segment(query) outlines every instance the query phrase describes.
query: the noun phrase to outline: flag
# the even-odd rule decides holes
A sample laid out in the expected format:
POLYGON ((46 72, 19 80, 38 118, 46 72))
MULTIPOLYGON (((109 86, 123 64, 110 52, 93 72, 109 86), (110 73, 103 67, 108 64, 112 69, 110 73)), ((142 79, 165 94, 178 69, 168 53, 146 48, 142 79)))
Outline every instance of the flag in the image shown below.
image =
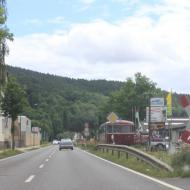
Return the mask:
POLYGON ((167 104, 167 116, 172 116, 172 92, 169 92, 166 98, 167 104))

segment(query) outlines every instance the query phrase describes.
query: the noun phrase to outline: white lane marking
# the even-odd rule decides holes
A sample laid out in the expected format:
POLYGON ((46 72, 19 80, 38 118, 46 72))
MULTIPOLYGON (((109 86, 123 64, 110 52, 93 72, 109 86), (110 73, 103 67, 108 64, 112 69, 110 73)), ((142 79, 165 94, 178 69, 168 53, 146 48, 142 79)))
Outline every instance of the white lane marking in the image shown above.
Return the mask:
POLYGON ((104 159, 93 154, 80 149, 80 150, 93 157, 97 158, 106 162, 113 165, 128 171, 140 176, 141 176, 155 182, 160 184, 171 189, 176 190, 184 190, 184 189, 177 187, 162 181, 152 177, 146 175, 141 173, 128 168, 112 162, 108 160, 104 159))
POLYGON ((31 175, 28 179, 25 180, 25 183, 29 183, 30 182, 34 179, 35 175, 31 175))
POLYGON ((44 167, 44 164, 41 164, 39 167, 40 169, 44 167))
POLYGON ((50 160, 48 159, 44 160, 47 162, 50 160))
POLYGON ((49 156, 50 159, 56 152, 56 150, 52 152, 49 156))

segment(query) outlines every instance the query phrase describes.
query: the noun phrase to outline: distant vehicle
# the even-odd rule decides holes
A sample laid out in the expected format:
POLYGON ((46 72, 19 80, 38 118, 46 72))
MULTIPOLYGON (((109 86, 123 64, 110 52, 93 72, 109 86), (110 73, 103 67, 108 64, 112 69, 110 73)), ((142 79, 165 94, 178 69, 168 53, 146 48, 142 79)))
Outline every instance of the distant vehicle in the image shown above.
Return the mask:
POLYGON ((169 138, 167 137, 163 138, 159 137, 152 137, 151 140, 150 144, 152 149, 154 149, 154 148, 158 150, 165 150, 169 149, 169 138))
POLYGON ((59 143, 59 141, 55 139, 56 140, 53 140, 52 144, 54 145, 58 145, 59 143))
POLYGON ((73 150, 73 146, 74 148, 73 143, 71 139, 61 139, 60 143, 59 144, 59 150, 65 149, 69 149, 73 150))

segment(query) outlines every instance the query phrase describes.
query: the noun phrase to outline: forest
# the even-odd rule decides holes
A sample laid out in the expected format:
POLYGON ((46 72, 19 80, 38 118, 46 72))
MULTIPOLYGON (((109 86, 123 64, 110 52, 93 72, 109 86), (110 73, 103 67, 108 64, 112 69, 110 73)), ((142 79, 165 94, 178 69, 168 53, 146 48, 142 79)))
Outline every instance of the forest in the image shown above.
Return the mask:
MULTIPOLYGON (((135 110, 139 110, 140 118, 143 121, 145 117, 145 111, 150 97, 162 97, 166 98, 167 92, 161 89, 150 79, 140 73, 136 73, 133 78, 126 78, 126 81, 122 82, 117 81, 97 80, 76 79, 41 73, 15 67, 7 66, 8 75, 15 77, 20 84, 25 90, 27 95, 28 103, 25 107, 23 114, 28 116, 32 121, 32 126, 37 126, 41 128, 43 134, 50 139, 62 137, 65 132, 69 131, 78 132, 82 132, 84 128, 84 124, 89 123, 91 134, 93 137, 97 131, 100 124, 106 122, 106 118, 109 113, 113 111, 122 119, 135 120, 135 110)), ((180 94, 173 93, 173 117, 186 117, 186 115, 179 103, 179 98, 180 94)))

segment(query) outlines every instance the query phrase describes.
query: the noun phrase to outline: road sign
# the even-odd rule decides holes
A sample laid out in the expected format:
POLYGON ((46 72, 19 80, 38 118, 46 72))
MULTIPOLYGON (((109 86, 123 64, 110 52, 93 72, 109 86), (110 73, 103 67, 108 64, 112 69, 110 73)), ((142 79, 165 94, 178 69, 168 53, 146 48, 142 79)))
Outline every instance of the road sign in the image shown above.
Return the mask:
POLYGON ((119 119, 117 115, 113 112, 111 112, 108 116, 107 118, 109 122, 110 121, 112 123, 117 122, 115 121, 119 119))
POLYGON ((151 107, 164 107, 164 98, 151 98, 150 101, 151 107))

